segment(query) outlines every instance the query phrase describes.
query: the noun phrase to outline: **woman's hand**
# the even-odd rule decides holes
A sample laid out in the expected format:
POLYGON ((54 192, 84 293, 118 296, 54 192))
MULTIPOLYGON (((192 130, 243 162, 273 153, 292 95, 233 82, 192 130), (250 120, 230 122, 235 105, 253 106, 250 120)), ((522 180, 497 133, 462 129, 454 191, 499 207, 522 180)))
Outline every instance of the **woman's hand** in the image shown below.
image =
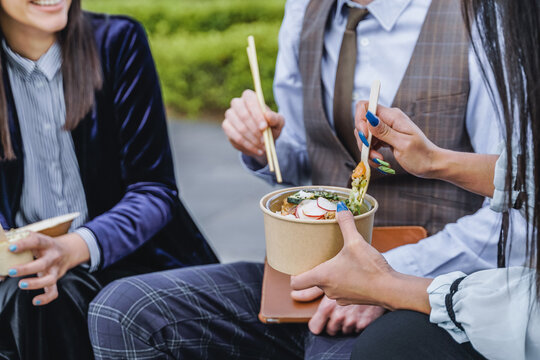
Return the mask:
MULTIPOLYGON (((401 110, 394 108, 389 108, 379 105, 377 109, 377 117, 367 111, 367 103, 362 101, 357 103, 355 136, 360 150, 362 144, 357 132, 361 132, 366 136, 368 128, 373 135, 372 144, 372 150, 369 157, 384 160, 381 154, 375 150, 383 146, 388 146, 392 149, 394 156, 404 170, 418 177, 438 179, 452 183, 469 191, 492 198, 494 190, 493 180, 496 162, 500 156, 482 154, 459 152, 440 148, 431 142, 418 127, 401 110)), ((371 166, 378 167, 371 159, 370 161, 371 166)))
MULTIPOLYGON (((296 291, 314 286, 321 288, 330 299, 336 300, 339 305, 359 304, 383 306, 388 309, 407 309, 429 313, 430 309, 427 288, 432 280, 413 277, 397 273, 389 265, 380 253, 368 244, 357 231, 352 213, 347 210, 337 212, 337 220, 343 233, 344 247, 335 257, 307 272, 291 278, 291 285, 296 291)), ((337 208, 346 208, 344 204, 337 208)))
POLYGON ((303 274, 291 277, 291 284, 294 289, 299 290, 314 286, 320 287, 330 299, 336 300, 339 305, 358 304, 366 304, 379 305, 379 293, 384 283, 388 282, 394 272, 383 257, 374 248, 369 245, 357 231, 352 214, 349 210, 337 212, 337 219, 344 237, 344 247, 335 257, 328 261, 303 274))
MULTIPOLYGON (((438 156, 442 149, 433 144, 424 134, 419 127, 410 120, 401 110, 394 108, 387 108, 378 104, 377 112, 377 116, 369 116, 371 120, 366 116, 368 112, 367 107, 367 102, 361 100, 357 105, 355 124, 357 132, 362 132, 367 139, 368 128, 373 135, 371 147, 370 159, 376 158, 382 160, 384 160, 381 154, 375 150, 387 146, 392 147, 394 156, 401 166, 408 172, 419 177, 430 178, 435 176, 436 168, 436 163, 438 156)), ((359 148, 361 149, 362 143, 355 132, 359 148)), ((372 166, 377 167, 379 166, 371 162, 372 166)))
POLYGON ((20 240, 15 243, 16 247, 13 253, 20 253, 26 251, 32 251, 36 259, 29 263, 17 266, 10 270, 10 277, 22 277, 37 274, 38 277, 25 278, 19 281, 19 288, 25 290, 31 290, 44 289, 45 293, 34 297, 33 302, 34 305, 45 305, 51 302, 58 297, 57 281, 64 276, 68 270, 89 260, 89 251, 87 246, 83 239, 77 234, 73 233, 55 238, 37 233, 32 233, 27 238, 20 240))

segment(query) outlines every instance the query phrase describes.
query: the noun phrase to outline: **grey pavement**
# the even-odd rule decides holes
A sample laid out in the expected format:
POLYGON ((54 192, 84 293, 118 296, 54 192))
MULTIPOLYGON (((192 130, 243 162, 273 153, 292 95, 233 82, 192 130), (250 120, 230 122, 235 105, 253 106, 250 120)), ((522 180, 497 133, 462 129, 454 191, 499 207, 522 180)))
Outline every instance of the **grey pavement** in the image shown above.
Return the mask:
POLYGON ((263 218, 258 204, 261 197, 275 188, 251 174, 240 165, 238 153, 228 142, 218 123, 183 121, 169 121, 169 134, 173 150, 177 180, 180 190, 180 196, 222 262, 229 262, 242 260, 263 261, 265 252, 263 218))

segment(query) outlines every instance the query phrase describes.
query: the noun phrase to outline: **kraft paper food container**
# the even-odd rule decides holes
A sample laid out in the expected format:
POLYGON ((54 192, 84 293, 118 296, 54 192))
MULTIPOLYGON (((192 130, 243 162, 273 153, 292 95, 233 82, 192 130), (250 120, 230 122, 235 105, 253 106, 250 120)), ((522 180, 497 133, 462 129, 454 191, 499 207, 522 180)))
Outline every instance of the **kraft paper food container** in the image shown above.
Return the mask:
POLYGON ((15 266, 21 265, 33 261, 33 256, 32 252, 28 251, 21 253, 15 254, 9 251, 9 246, 14 242, 22 239, 28 236, 31 233, 27 231, 14 230, 6 233, 5 235, 7 239, 0 242, 0 276, 4 276, 8 275, 8 271, 15 266))
MULTIPOLYGON (((296 275, 309 270, 335 256, 343 246, 343 238, 337 220, 308 220, 287 218, 275 212, 281 209, 281 205, 284 199, 301 190, 308 191, 326 191, 336 193, 345 199, 349 196, 350 189, 340 187, 324 186, 304 186, 282 189, 265 195, 260 201, 260 207, 264 214, 267 260, 270 266, 279 271, 291 275, 296 275)), ((373 229, 374 215, 378 208, 378 202, 372 197, 366 194, 364 203, 369 210, 363 214, 355 216, 355 223, 358 230, 365 240, 370 244, 373 229)))
POLYGON ((30 225, 6 232, 4 236, 0 235, 0 276, 4 276, 8 275, 8 271, 15 266, 21 265, 33 261, 33 254, 29 251, 22 253, 15 254, 9 251, 9 246, 13 243, 28 236, 32 230, 32 232, 38 232, 53 237, 59 236, 67 233, 71 225, 72 221, 80 215, 79 213, 73 213, 30 224, 30 225))
POLYGON ((80 216, 80 213, 77 212, 59 216, 41 221, 19 228, 21 230, 36 232, 52 237, 55 237, 66 234, 70 228, 73 220, 80 216))

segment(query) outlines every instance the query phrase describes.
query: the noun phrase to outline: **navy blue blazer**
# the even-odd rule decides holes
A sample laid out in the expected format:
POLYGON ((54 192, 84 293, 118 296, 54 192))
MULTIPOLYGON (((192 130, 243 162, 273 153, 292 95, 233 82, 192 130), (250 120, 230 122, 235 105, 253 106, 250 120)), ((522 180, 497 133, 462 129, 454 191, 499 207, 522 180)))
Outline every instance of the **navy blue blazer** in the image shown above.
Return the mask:
MULTIPOLYGON (((72 133, 88 207, 89 221, 84 225, 94 233, 101 249, 101 269, 123 260, 156 270, 183 266, 217 262, 217 259, 179 199, 159 82, 144 30, 140 24, 126 17, 95 14, 86 14, 91 20, 104 74, 104 85, 102 91, 97 92, 93 109, 72 133)), ((15 227, 14 219, 19 207, 24 175, 23 170, 24 154, 19 124, 6 70, 4 54, 2 54, 3 77, 6 94, 11 135, 17 160, 0 163, 0 221, 5 229, 15 227)))

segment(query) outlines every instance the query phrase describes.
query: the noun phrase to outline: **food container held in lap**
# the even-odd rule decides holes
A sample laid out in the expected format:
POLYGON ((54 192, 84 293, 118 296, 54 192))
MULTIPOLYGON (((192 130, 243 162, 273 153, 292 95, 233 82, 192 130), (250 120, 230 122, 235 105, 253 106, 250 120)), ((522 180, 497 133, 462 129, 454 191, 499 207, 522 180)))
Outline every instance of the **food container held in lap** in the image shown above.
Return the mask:
MULTIPOLYGON (((336 193, 345 200, 351 190, 346 188, 326 186, 322 187, 314 186, 299 187, 283 189, 265 195, 259 203, 264 215, 267 259, 270 266, 281 272, 292 275, 296 275, 311 269, 335 256, 343 246, 343 238, 337 220, 308 220, 287 218, 275 212, 280 210, 284 199, 301 190, 308 191, 324 191, 336 193)), ((378 202, 372 197, 367 194, 364 201, 368 211, 363 214, 355 216, 355 223, 358 230, 367 242, 371 243, 374 215, 378 207, 378 202)))

